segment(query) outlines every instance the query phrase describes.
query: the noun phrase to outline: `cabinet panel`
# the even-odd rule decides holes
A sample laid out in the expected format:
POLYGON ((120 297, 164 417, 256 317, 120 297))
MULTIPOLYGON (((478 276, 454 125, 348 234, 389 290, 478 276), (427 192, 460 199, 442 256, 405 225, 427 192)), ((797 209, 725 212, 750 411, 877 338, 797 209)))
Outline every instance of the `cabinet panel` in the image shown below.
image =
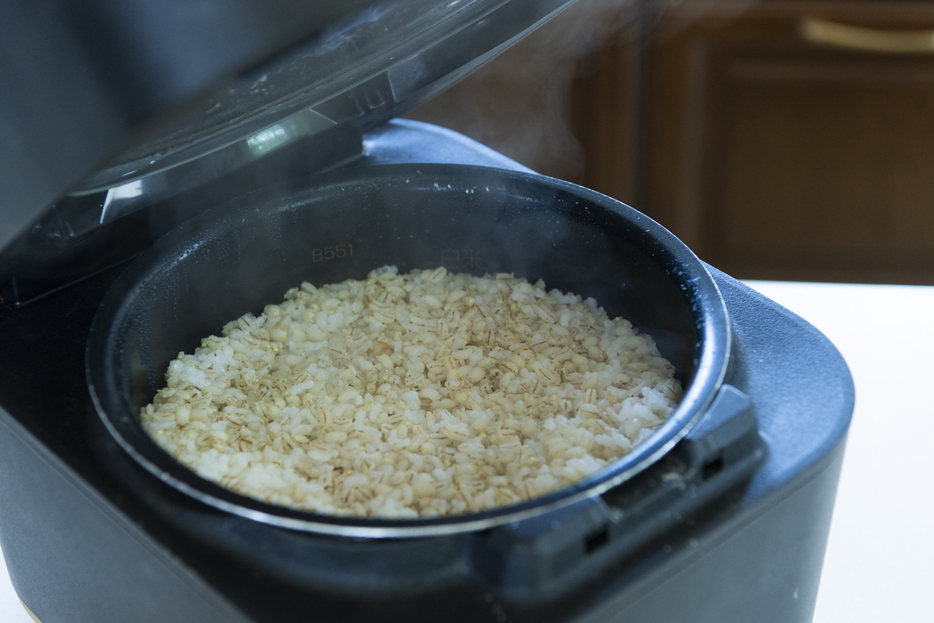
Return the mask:
POLYGON ((918 262, 934 266, 934 61, 912 67, 876 61, 785 59, 781 60, 732 57, 725 62, 719 107, 721 133, 710 155, 712 183, 708 196, 700 246, 712 257, 727 263, 762 267, 782 263, 807 267, 817 263, 830 269, 891 268, 918 262))
POLYGON ((891 3, 875 16, 872 3, 762 3, 735 18, 717 21, 708 16, 689 22, 679 13, 662 18, 652 41, 652 96, 645 117, 650 168, 645 210, 687 241, 702 258, 738 277, 934 283, 934 51, 908 54, 856 50, 810 44, 801 37, 802 19, 814 14, 879 30, 915 30, 934 27, 930 6, 891 3), (665 28, 668 20, 679 23, 677 29, 665 28))

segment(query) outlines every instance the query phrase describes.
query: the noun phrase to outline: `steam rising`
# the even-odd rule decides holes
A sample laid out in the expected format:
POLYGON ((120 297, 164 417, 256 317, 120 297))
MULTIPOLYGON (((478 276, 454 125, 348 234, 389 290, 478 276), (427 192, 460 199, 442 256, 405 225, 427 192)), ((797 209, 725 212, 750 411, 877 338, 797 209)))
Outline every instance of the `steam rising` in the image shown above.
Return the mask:
MULTIPOLYGON (((646 70, 637 61, 651 41, 663 43, 668 38, 696 24, 700 19, 729 20, 746 11, 757 0, 580 0, 575 4, 459 84, 412 111, 408 116, 454 129, 541 173, 581 182, 585 163, 584 151, 573 131, 573 117, 580 117, 589 102, 572 116, 573 82, 591 73, 594 59, 606 54, 617 55, 628 65, 626 81, 639 82, 636 72, 646 70), (664 30, 657 28, 663 15, 665 19, 664 30)), ((642 88, 623 84, 623 90, 642 88)), ((588 91, 585 95, 601 95, 588 91)))
POLYGON ((495 60, 456 86, 416 109, 408 116, 448 127, 465 134, 537 171, 571 179, 580 175, 584 165, 584 151, 570 128, 571 86, 584 60, 611 36, 621 32, 635 20, 641 4, 638 0, 582 0, 543 26, 495 60))

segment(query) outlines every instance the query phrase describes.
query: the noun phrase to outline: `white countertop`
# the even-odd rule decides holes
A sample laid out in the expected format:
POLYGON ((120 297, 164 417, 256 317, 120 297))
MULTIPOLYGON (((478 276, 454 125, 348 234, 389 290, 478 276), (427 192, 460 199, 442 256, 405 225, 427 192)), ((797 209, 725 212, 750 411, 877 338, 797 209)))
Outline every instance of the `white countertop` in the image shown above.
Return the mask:
MULTIPOLYGON (((934 462, 930 445, 934 437, 934 408, 925 395, 934 385, 934 287, 747 282, 751 286, 806 319, 827 335, 842 353, 853 373, 857 394, 855 414, 849 435, 814 621, 814 623, 850 623, 875 622, 922 623, 931 620, 930 592, 934 586, 930 564, 934 557, 934 489, 934 462)), ((0 564, 0 620, 4 623, 32 623, 13 591, 5 566, 0 564)))
POLYGON ((930 443, 934 440, 934 407, 928 395, 934 387, 934 287, 747 282, 750 286, 811 322, 837 346, 849 365, 856 387, 856 405, 848 439, 814 619, 814 623, 856 623, 873 622, 926 623, 932 620, 930 596, 934 583, 931 562, 934 558, 934 487, 934 462, 930 443))

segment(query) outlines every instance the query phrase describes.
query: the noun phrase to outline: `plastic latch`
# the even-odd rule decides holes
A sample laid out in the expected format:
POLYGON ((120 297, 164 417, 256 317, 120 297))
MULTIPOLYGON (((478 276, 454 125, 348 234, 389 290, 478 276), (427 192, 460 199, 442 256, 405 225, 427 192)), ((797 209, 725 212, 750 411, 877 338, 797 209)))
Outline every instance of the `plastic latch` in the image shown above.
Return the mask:
POLYGON ((534 518, 496 528, 473 550, 474 569, 503 594, 519 598, 564 592, 604 568, 628 560, 636 560, 664 534, 693 525, 689 519, 749 479, 765 457, 752 402, 746 394, 731 385, 723 385, 706 413, 670 453, 630 480, 604 494, 534 518))
POLYGON ((492 583, 509 592, 540 588, 554 583, 585 560, 594 542, 606 537, 606 527, 611 520, 610 510, 602 499, 598 497, 584 500, 546 514, 503 526, 492 531, 489 544, 476 552, 474 564, 492 583))
POLYGON ((743 457, 748 456, 759 447, 758 423, 754 413, 752 401, 747 395, 731 385, 723 384, 712 404, 701 420, 696 424, 679 444, 677 452, 688 465, 700 469, 702 478, 706 480, 743 457))

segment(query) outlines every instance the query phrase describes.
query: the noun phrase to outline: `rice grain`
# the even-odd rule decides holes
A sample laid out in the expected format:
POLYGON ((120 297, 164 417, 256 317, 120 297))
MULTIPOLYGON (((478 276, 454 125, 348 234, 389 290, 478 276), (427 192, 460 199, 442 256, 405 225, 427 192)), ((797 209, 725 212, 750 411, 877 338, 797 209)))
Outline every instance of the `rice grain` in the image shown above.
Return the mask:
POLYGON ((672 413, 682 393, 672 365, 660 355, 652 339, 621 318, 610 319, 596 301, 503 274, 483 277, 449 273, 443 268, 400 275, 393 266, 372 271, 367 278, 319 287, 306 283, 287 292, 283 304, 267 306, 261 316, 246 315, 225 325, 221 336, 209 336, 193 354, 182 353, 167 367, 166 385, 141 412, 142 425, 164 449, 200 475, 242 494, 275 504, 326 514, 411 518, 475 512, 529 499, 576 482, 628 453, 672 413))

